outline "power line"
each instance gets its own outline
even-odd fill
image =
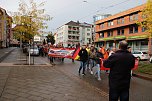
[[[124,3],[129,1],[131,0],[127,0],[123,1],[119,3],[112,5],[106,7],[100,10],[98,10],[90,14],[79,19],[78,20],[78,21],[82,19],[86,18],[93,14],[97,13],[104,10],[111,8]],[[89,3],[87,1],[84,2]]]

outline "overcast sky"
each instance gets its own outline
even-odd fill
[[[115,14],[142,4],[146,3],[146,0],[45,0],[47,2],[46,3],[45,5],[46,13],[50,15],[50,16],[54,18],[52,20],[48,22],[49,27],[48,30],[54,32],[56,28],[57,28],[72,20],[74,21],[78,21],[79,20],[81,22],[93,23],[93,15],[100,14]],[[0,0],[0,6],[8,11],[17,11],[18,7],[18,4],[19,0]],[[33,0],[39,3],[43,1],[45,1],[43,0]],[[24,1],[28,2],[28,0],[24,0]]]

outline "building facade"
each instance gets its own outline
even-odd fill
[[[10,43],[12,36],[12,18],[7,14],[5,9],[1,8],[0,9],[0,48],[4,47],[8,47],[10,44]]]
[[[151,54],[151,46],[152,48],[150,37],[150,33],[145,32],[146,29],[138,25],[137,24],[138,20],[140,23],[144,17],[142,16],[142,12],[140,12],[144,9],[145,5],[141,5],[136,7],[122,12],[108,17],[107,18],[96,21],[96,29],[95,42],[97,46],[104,46],[107,48],[115,47],[118,48],[118,45],[119,41],[123,40],[127,40],[127,43],[128,41],[130,48],[131,46],[133,51],[138,50],[150,52],[148,53]]]
[[[78,44],[87,44],[91,43],[92,39],[92,26],[91,24],[83,23],[76,22],[72,21],[69,22],[62,26],[57,29],[56,36],[56,44],[61,44],[65,47],[74,47]]]

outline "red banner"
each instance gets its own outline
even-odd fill
[[[100,71],[101,70],[110,70],[110,68],[105,68],[103,65],[103,59],[101,59]],[[137,59],[135,59],[135,64],[133,69],[132,67],[132,70],[136,70],[138,68],[139,60]]]
[[[67,58],[72,58],[73,53],[75,50],[75,48],[50,48],[48,54],[49,56],[54,57]]]

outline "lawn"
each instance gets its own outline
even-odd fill
[[[138,69],[134,71],[137,72],[147,74],[152,75],[152,63],[150,63],[147,61],[140,61],[139,64]]]

